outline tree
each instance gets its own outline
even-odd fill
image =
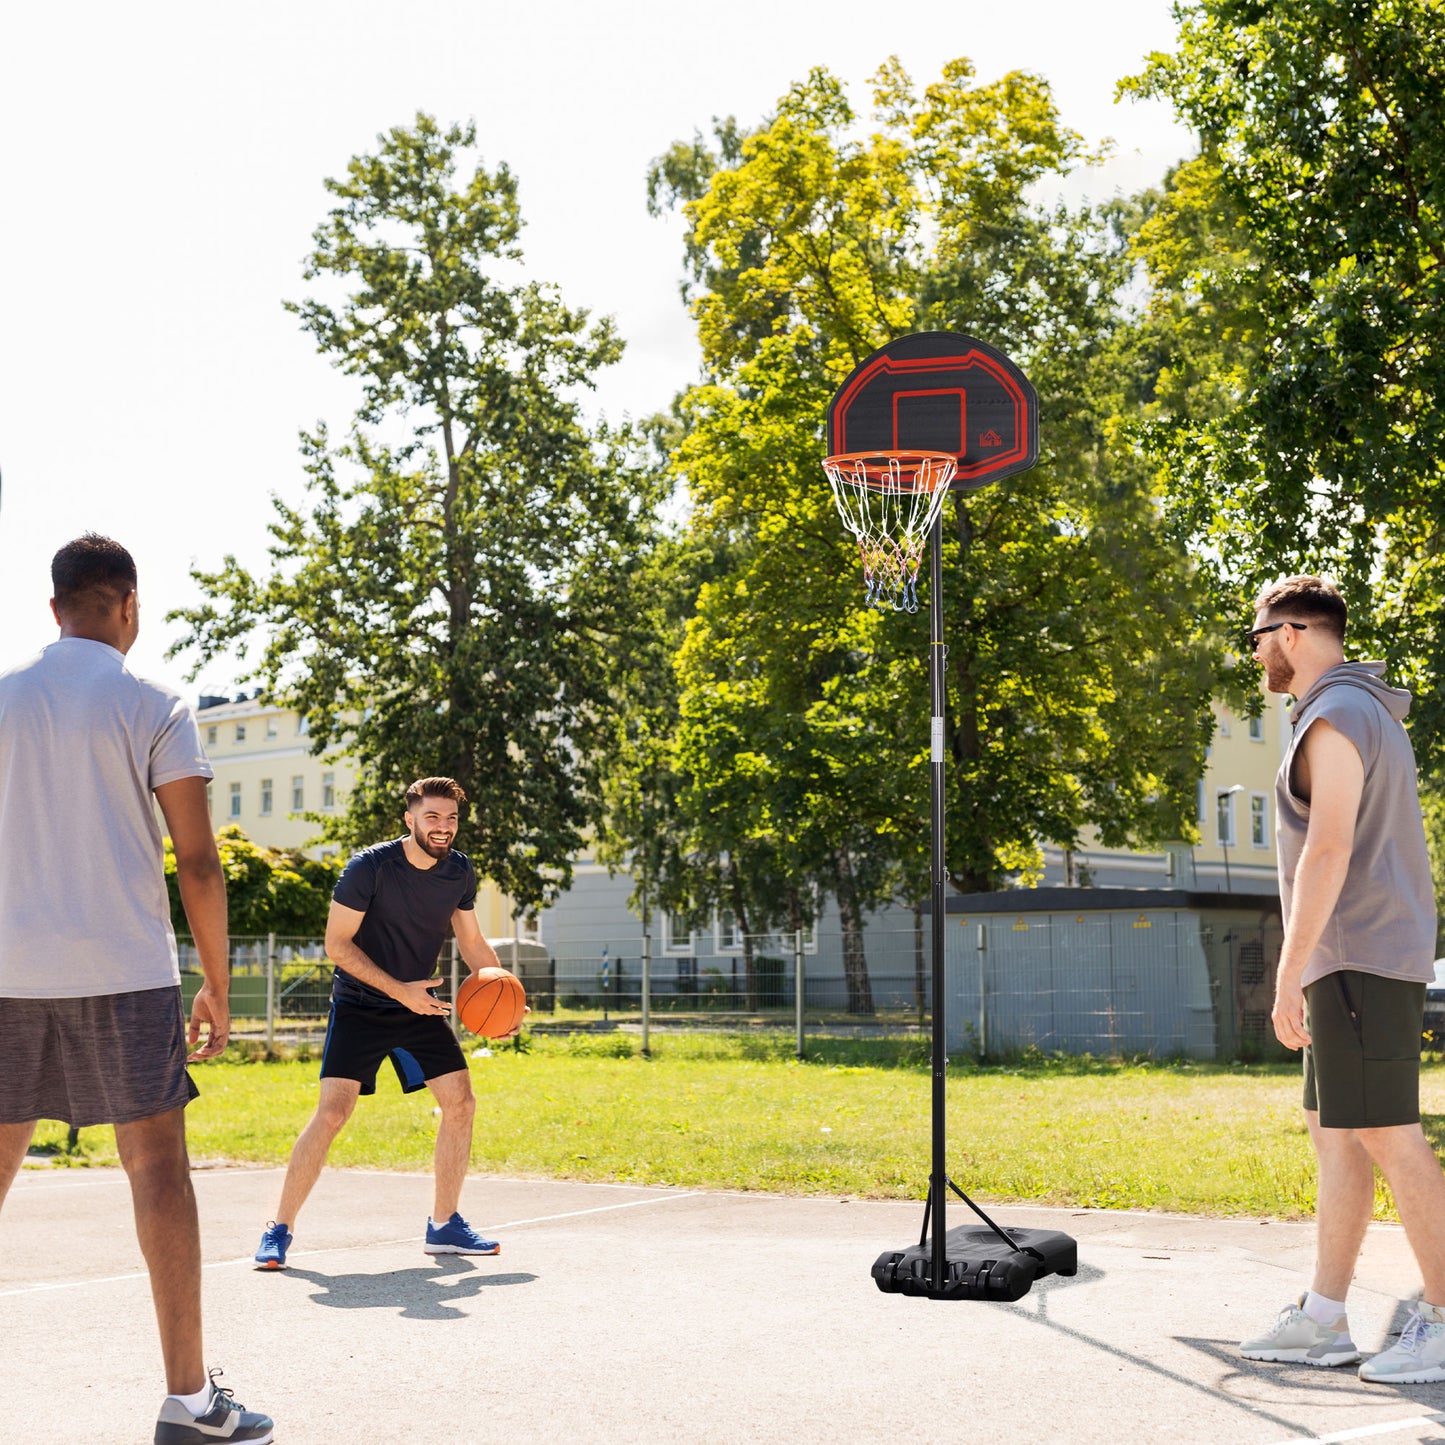
[[[247,936],[270,934],[316,938],[324,935],[333,889],[341,871],[339,859],[312,859],[300,851],[272,849],[254,843],[238,826],[228,825],[215,836],[226,881],[229,921],[232,934]],[[175,858],[170,839],[164,839],[164,865],[173,926],[178,933],[189,934],[189,926],[180,897]]]
[[[920,97],[895,61],[874,78],[875,133],[863,138],[841,85],[823,70],[795,86],[754,133],[727,122],[662,156],[651,174],[654,205],[679,205],[687,219],[690,292],[709,377],[682,400],[688,430],[673,459],[694,500],[693,528],[733,550],[737,569],[703,587],[679,660],[683,805],[694,825],[753,848],[795,888],[821,883],[838,897],[847,935],[861,939],[861,912],[895,891],[917,899],[927,878],[927,621],[863,609],[858,571],[819,468],[826,401],[850,370],[885,339],[917,329],[962,329],[993,341],[1021,363],[1041,390],[1043,457],[1034,472],[948,506],[945,558],[949,704],[948,863],[959,890],[993,889],[1036,868],[1040,839],[1071,847],[1089,824],[1111,845],[1189,837],[1217,661],[1190,568],[1162,533],[1147,471],[1127,452],[1110,449],[1110,425],[1128,385],[1117,296],[1130,274],[1121,214],[1038,207],[1030,189],[1087,157],[1081,140],[1061,126],[1044,82],[1019,73],[979,86],[967,61],[953,61]],[[861,1002],[865,980],[850,962],[850,987]]]
[[[1281,574],[1315,570],[1336,576],[1346,595],[1358,644],[1387,656],[1395,674],[1414,686],[1413,733],[1422,761],[1437,774],[1445,764],[1445,627],[1445,489],[1440,486],[1445,422],[1438,400],[1445,382],[1445,229],[1438,178],[1445,167],[1445,12],[1429,0],[1297,0],[1267,6],[1253,0],[1198,0],[1181,6],[1176,52],[1156,55],[1127,91],[1168,98],[1201,138],[1201,157],[1171,189],[1170,204],[1143,240],[1157,301],[1199,321],[1249,315],[1248,335],[1215,333],[1214,348],[1227,363],[1207,407],[1167,397],[1141,441],[1164,482],[1179,533],[1206,560],[1221,598],[1243,617],[1255,587]],[[1234,241],[1221,251],[1219,219],[1226,216]]]
[[[312,298],[290,305],[323,354],[361,382],[362,402],[348,442],[333,447],[324,425],[303,437],[308,496],[303,508],[275,499],[271,574],[257,579],[228,555],[221,570],[194,572],[208,601],[173,614],[190,628],[175,650],[195,649],[202,663],[235,647],[271,697],[305,712],[317,750],[344,750],[357,760],[358,780],[334,835],[351,844],[370,843],[393,827],[407,782],[437,772],[458,778],[472,798],[464,842],[481,875],[494,879],[521,909],[536,908],[568,883],[572,857],[599,812],[598,758],[608,737],[609,677],[629,638],[629,574],[649,549],[658,487],[630,430],[584,427],[574,394],[622,352],[610,320],[592,324],[545,285],[504,280],[520,257],[516,181],[504,165],[457,176],[462,153],[476,144],[472,126],[443,129],[423,114],[413,127],[393,129],[327,187],[338,202],[317,230],[305,276],[351,288],[338,300]],[[247,655],[253,634],[264,639],[258,656]]]

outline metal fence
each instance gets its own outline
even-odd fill
[[[1189,910],[1162,909],[1129,917],[1119,913],[1003,915],[948,919],[945,935],[949,1049],[995,1056],[1029,1052],[1215,1058],[1272,1056],[1277,1050],[1269,1024],[1279,940],[1278,924],[1207,922]],[[562,952],[531,944],[501,952],[527,988],[533,1028],[697,1029],[739,1027],[796,1031],[800,1052],[807,1031],[911,1033],[926,1025],[932,1009],[928,920],[923,928],[871,925],[864,933],[861,965],[846,968],[841,941],[773,933],[713,953],[657,951],[635,939],[572,940]],[[332,971],[321,940],[272,936],[231,940],[231,1006],[236,1033],[286,1044],[320,1036],[327,1018]],[[449,996],[467,969],[448,944],[437,961],[443,996]],[[200,982],[198,958],[188,940],[181,940],[181,967],[188,1002]]]

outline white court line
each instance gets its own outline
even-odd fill
[[[1445,1424],[1445,1413],[1435,1413],[1427,1415],[1400,1419],[1373,1425],[1359,1427],[1326,1435],[1314,1435],[1292,1438],[1277,1445],[1331,1445],[1335,1442],[1343,1442],[1394,1433],[1403,1430],[1434,1424]]]
[[[611,1205],[595,1207],[481,1226],[487,1233],[604,1212],[609,1212],[701,1196],[699,1191],[669,1194]],[[0,1298],[149,1278],[147,1272],[141,1271],[122,1275],[90,1279],[44,1283],[0,1291]],[[333,1253],[386,1247],[418,1242],[423,1236],[409,1236],[400,1239],[331,1247],[327,1249],[296,1252],[293,1257],[304,1258]],[[251,1256],[203,1263],[202,1270],[255,1264]]]

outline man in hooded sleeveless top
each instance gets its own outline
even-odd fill
[[[1283,1309],[1272,1328],[1240,1345],[1245,1358],[1328,1366],[1356,1364],[1362,1357],[1351,1336],[1345,1299],[1374,1205],[1376,1167],[1387,1181],[1423,1279],[1422,1294],[1412,1305],[1398,1342],[1359,1365],[1362,1379],[1398,1383],[1445,1382],[1445,1175],[1420,1125],[1419,1084],[1425,985],[1434,973],[1436,911],[1412,745],[1404,724],[1412,696],[1384,680],[1384,663],[1345,661],[1347,606],[1336,586],[1318,577],[1299,575],[1274,584],[1258,596],[1246,643],[1272,693],[1293,695],[1291,735],[1275,786],[1280,887],[1285,933],[1277,970],[1273,1026],[1282,1044],[1303,1051],[1305,1118],[1319,1165],[1316,1258],[1311,1289]]]

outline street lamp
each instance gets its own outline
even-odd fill
[[[1229,835],[1232,831],[1233,817],[1232,806],[1226,815],[1221,816],[1218,806],[1218,799],[1241,793],[1245,790],[1243,785],[1237,784],[1227,788],[1217,789],[1217,798],[1216,819],[1217,827],[1222,816],[1227,818],[1229,827],[1220,829],[1220,837],[1223,854],[1226,887],[1225,892],[1232,892],[1228,855]]]

